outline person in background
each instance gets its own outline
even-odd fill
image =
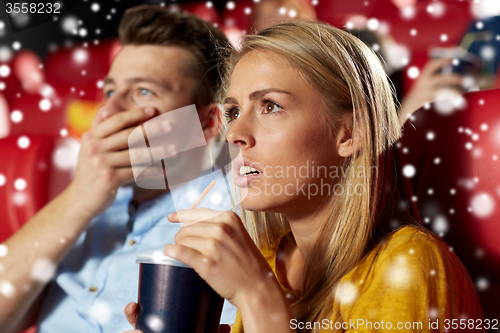
[[[167,215],[175,210],[170,190],[148,190],[135,185],[128,147],[129,133],[139,125],[159,115],[195,103],[203,132],[207,141],[217,137],[220,128],[219,111],[216,102],[216,91],[221,82],[220,75],[226,68],[217,51],[217,47],[226,47],[228,42],[223,33],[195,16],[182,11],[174,12],[157,5],[144,5],[128,9],[122,18],[118,33],[122,48],[113,61],[103,88],[106,100],[90,130],[83,135],[76,172],[73,181],[65,190],[4,243],[8,253],[1,260],[0,282],[11,290],[10,297],[0,295],[0,325],[2,333],[17,332],[36,323],[40,332],[118,332],[128,325],[122,308],[131,301],[137,299],[138,279],[138,265],[134,262],[138,254],[161,252],[165,243],[173,242],[179,227],[166,219]],[[222,323],[232,324],[237,310],[227,303],[222,314]],[[207,185],[195,180],[178,190],[187,191],[192,188],[203,190]],[[220,209],[231,209],[231,203],[225,202]],[[49,283],[50,277],[56,268],[55,279]]]
[[[431,59],[426,62],[419,75],[415,80],[407,93],[403,95],[403,75],[406,75],[405,67],[402,66],[401,57],[408,57],[408,53],[403,55],[399,47],[390,35],[382,35],[374,31],[363,29],[356,30],[352,29],[349,31],[373,49],[383,64],[387,74],[394,86],[396,95],[395,100],[398,110],[400,121],[402,126],[413,113],[425,105],[433,102],[441,96],[445,97],[444,94],[449,97],[462,95],[468,91],[468,82],[462,74],[456,73],[444,73],[441,71],[443,67],[451,65],[453,59],[446,57]]]
[[[253,18],[254,24],[253,28],[257,32],[276,24],[284,22],[288,20],[299,19],[303,20],[314,21],[317,19],[316,12],[310,1],[304,0],[263,0],[254,4]]]

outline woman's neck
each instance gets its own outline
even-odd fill
[[[284,287],[293,290],[300,290],[303,282],[305,262],[310,255],[313,248],[319,236],[322,225],[331,213],[330,205],[322,204],[309,214],[305,214],[301,216],[287,216],[295,242],[283,242],[278,251],[276,265],[277,274],[280,281]]]
[[[328,203],[323,203],[308,213],[294,216],[286,215],[288,221],[290,225],[292,233],[294,237],[296,245],[305,261],[309,256],[320,234],[323,225],[331,213],[331,207]]]

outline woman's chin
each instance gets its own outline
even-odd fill
[[[241,202],[242,207],[246,210],[249,211],[262,211],[262,205],[257,202],[257,200],[254,200],[246,198]]]
[[[262,195],[260,196],[253,196],[250,194],[242,200],[241,204],[244,209],[248,211],[256,211],[274,213],[281,213],[280,204],[274,201],[270,202],[271,201],[266,201],[262,199]]]
[[[258,198],[260,197],[253,196],[249,194],[242,200],[241,204],[244,209],[248,211],[268,211],[268,205],[264,204],[261,199]]]

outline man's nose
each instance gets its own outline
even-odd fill
[[[127,101],[124,95],[117,92],[116,92],[108,98],[105,103],[102,107],[103,116],[107,118],[108,117],[113,115],[114,114],[131,109],[134,106],[128,105],[131,103],[127,103]]]

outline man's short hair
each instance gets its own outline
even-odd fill
[[[229,44],[228,40],[222,32],[196,16],[183,10],[171,9],[157,5],[141,5],[129,9],[125,12],[120,22],[118,30],[119,40],[122,45],[158,45],[183,47],[191,51],[193,56],[189,63],[186,75],[196,78],[198,86],[193,90],[193,101],[199,108],[217,102],[217,91],[221,84],[221,77],[226,70],[226,65],[222,58],[219,48],[226,48]]]

